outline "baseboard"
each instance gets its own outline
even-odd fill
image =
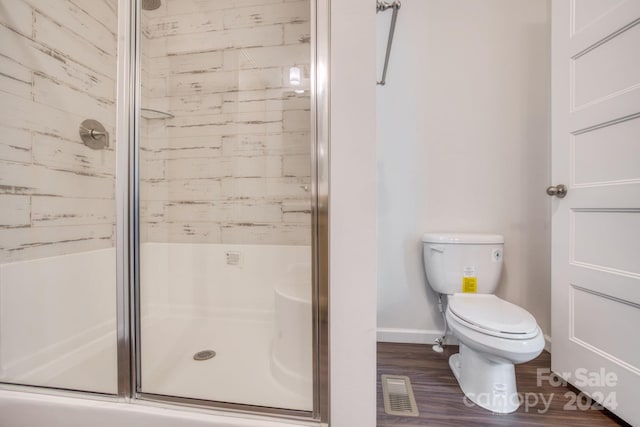
[[[544,333],[545,345],[544,350],[548,352],[549,353],[551,353],[551,346],[552,348],[551,338],[549,335],[545,334]]]
[[[438,330],[406,329],[396,328],[377,328],[377,341],[380,342],[403,343],[424,344],[434,344],[435,340],[442,337],[442,331]],[[446,344],[457,345],[457,341],[453,336],[447,335],[445,342]]]

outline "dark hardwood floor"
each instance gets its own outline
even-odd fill
[[[606,411],[590,409],[584,410],[565,410],[565,405],[571,406],[570,394],[578,395],[578,390],[570,389],[565,386],[552,386],[549,381],[542,381],[541,385],[537,385],[537,368],[550,368],[550,353],[544,352],[536,359],[528,363],[516,366],[517,383],[519,393],[529,397],[529,406],[522,404],[518,411],[511,414],[494,414],[482,408],[465,404],[464,397],[448,365],[448,357],[458,351],[457,346],[448,346],[443,353],[437,353],[432,350],[430,345],[378,343],[378,379],[377,384],[378,404],[377,427],[435,426],[590,426],[608,426],[627,425]],[[388,416],[384,411],[380,378],[381,374],[405,375],[410,377],[419,411],[420,417],[408,417]],[[547,410],[540,396],[543,396],[548,405]]]

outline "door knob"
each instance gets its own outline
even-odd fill
[[[561,185],[554,186],[550,186],[546,189],[546,193],[550,196],[556,196],[559,198],[564,198],[566,195],[568,191],[567,187],[565,185],[559,184]]]

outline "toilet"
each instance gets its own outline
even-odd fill
[[[516,383],[514,364],[527,362],[537,357],[544,349],[544,337],[534,317],[524,309],[493,295],[501,275],[504,251],[504,239],[502,235],[487,234],[425,233],[422,238],[424,265],[429,286],[436,292],[445,295],[447,300],[445,316],[448,328],[459,342],[459,353],[452,355],[448,361],[452,371],[467,399],[479,406],[497,413],[510,413],[516,410],[520,404]]]

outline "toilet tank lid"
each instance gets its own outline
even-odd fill
[[[453,244],[500,244],[504,243],[504,238],[502,235],[494,234],[470,233],[432,233],[431,232],[423,234],[422,241],[428,243]]]

